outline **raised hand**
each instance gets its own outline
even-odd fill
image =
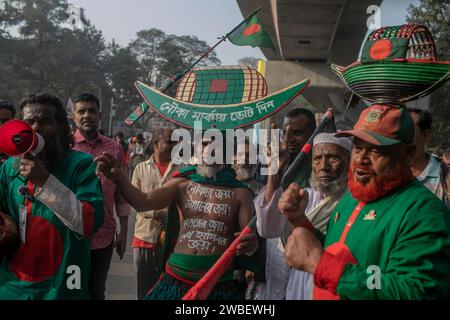
[[[288,145],[291,133],[291,127],[287,125],[286,132],[283,138],[278,147],[278,152],[276,152],[277,149],[275,145],[273,139],[271,142],[269,148],[268,146],[267,155],[269,158],[268,167],[272,167],[273,162],[275,159],[275,157],[278,157],[278,163],[277,172],[282,173],[291,160],[291,156],[289,152]],[[272,122],[271,127],[272,130],[278,130],[277,126]]]
[[[100,156],[96,157],[93,161],[97,163],[96,174],[99,176],[101,172],[105,177],[111,180],[114,180],[124,174],[120,167],[120,165],[112,155],[106,152],[105,152]]]
[[[292,133],[291,132],[291,127],[289,124],[286,128],[286,131],[280,144],[279,149],[279,163],[280,171],[284,171],[284,170],[289,163],[291,159],[291,155],[289,152],[289,141]],[[271,128],[273,129],[277,129],[276,125],[272,123]]]
[[[49,177],[49,173],[46,168],[44,164],[41,160],[30,154],[25,154],[20,160],[20,165],[19,169],[21,175],[29,180],[39,187],[43,186]]]
[[[305,190],[300,188],[298,184],[292,183],[286,191],[282,194],[278,204],[278,207],[281,213],[286,217],[293,227],[299,226],[307,219],[305,215],[305,211],[308,204],[308,194]]]
[[[305,271],[314,274],[315,271],[323,251],[322,245],[312,232],[304,228],[295,228],[288,240],[285,250],[286,263],[296,269]]]

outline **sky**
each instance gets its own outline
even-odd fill
[[[80,6],[85,9],[85,14],[92,24],[102,31],[105,37],[109,42],[113,39],[120,45],[125,46],[135,38],[136,32],[146,29],[157,28],[168,34],[183,35],[194,35],[212,45],[217,41],[217,37],[224,35],[244,19],[235,0],[69,0],[70,3]],[[404,24],[405,20],[406,10],[410,3],[418,4],[419,0],[385,0],[381,6],[381,25],[388,25]],[[259,48],[235,46],[226,41],[215,50],[223,65],[236,64],[238,59],[250,56],[265,59]]]

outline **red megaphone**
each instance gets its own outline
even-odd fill
[[[37,154],[43,150],[44,146],[44,140],[42,136],[35,132],[33,130],[30,125],[23,121],[15,119],[16,120],[10,120],[0,127],[0,151],[9,156],[18,156],[27,153]]]

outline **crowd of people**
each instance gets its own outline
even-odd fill
[[[141,133],[127,140],[122,132],[110,138],[98,132],[101,118],[98,99],[93,94],[83,94],[73,100],[75,132],[70,130],[65,110],[58,98],[45,93],[27,96],[19,105],[17,115],[14,107],[3,100],[0,104],[0,125],[16,117],[27,123],[45,139],[45,148],[39,153],[9,158],[1,153],[0,182],[0,211],[17,220],[20,236],[18,247],[12,255],[0,257],[0,299],[105,299],[105,286],[114,250],[122,258],[125,254],[129,232],[133,232],[132,243],[138,299],[180,299],[214,264],[244,227],[256,216],[256,231],[241,238],[234,263],[221,277],[209,295],[209,299],[294,300],[326,299],[421,299],[450,297],[450,196],[449,149],[441,157],[427,152],[433,128],[429,111],[401,108],[387,104],[375,104],[363,111],[353,130],[317,134],[313,140],[311,176],[305,189],[293,182],[285,191],[282,186],[283,175],[316,129],[315,115],[302,107],[292,107],[283,120],[283,137],[279,150],[279,171],[264,177],[256,175],[258,166],[238,159],[248,159],[251,141],[245,140],[244,152],[235,154],[236,164],[219,164],[175,165],[170,155],[177,142],[171,140],[172,129],[156,128],[148,145]],[[368,281],[372,267],[381,271],[371,287]],[[201,156],[206,154],[213,141],[203,138]],[[128,230],[129,214],[137,214],[134,230]],[[23,185],[28,192],[17,193]]]

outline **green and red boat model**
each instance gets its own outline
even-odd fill
[[[362,99],[372,102],[381,99],[404,103],[423,97],[430,94],[450,78],[450,61],[438,61],[434,40],[429,30],[424,25],[408,24],[407,25],[386,27],[375,30],[368,37],[363,47],[360,60],[346,67],[339,66],[335,64],[331,64],[331,69],[342,79],[351,91]]]
[[[204,130],[211,128],[222,130],[246,127],[255,123],[260,122],[278,112],[286,106],[306,89],[311,82],[306,79],[271,94],[267,95],[267,83],[258,71],[247,67],[235,66],[223,66],[221,67],[210,67],[194,69],[183,77],[178,88],[176,98],[171,97],[158,90],[138,81],[134,84],[146,103],[140,108],[150,108],[163,118],[177,125],[188,128],[194,128],[195,123],[200,124]]]

